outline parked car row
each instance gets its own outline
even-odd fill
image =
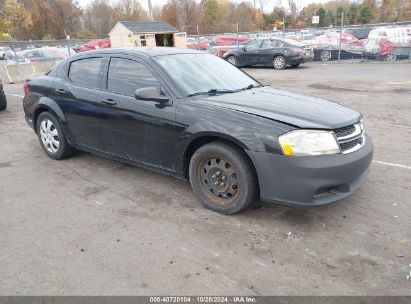
[[[376,28],[366,26],[359,28],[346,28],[341,34],[341,44],[340,41],[340,32],[336,29],[322,29],[302,30],[284,33],[279,31],[260,33],[247,33],[238,35],[231,33],[227,33],[213,37],[189,37],[187,47],[194,49],[208,50],[212,53],[220,57],[224,57],[225,53],[232,50],[241,49],[248,43],[253,40],[274,39],[286,38],[297,41],[313,50],[314,56],[314,60],[321,61],[325,61],[341,59],[371,59],[393,61],[399,59],[406,58],[411,59],[411,26],[381,27]]]

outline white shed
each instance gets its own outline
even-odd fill
[[[164,21],[156,21],[152,22],[146,21],[119,21],[114,27],[109,34],[111,42],[111,47],[149,46],[166,46],[171,47],[186,48],[187,42],[186,32],[179,32],[175,27]]]

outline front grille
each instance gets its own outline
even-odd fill
[[[354,125],[350,125],[345,127],[339,128],[334,130],[334,132],[337,138],[339,137],[343,137],[347,136],[351,134],[355,131],[355,127]]]
[[[342,151],[343,152],[349,150],[353,148],[357,145],[361,145],[362,143],[362,137],[361,137],[353,140],[341,143],[340,142],[340,147]]]
[[[365,144],[364,130],[361,122],[359,123],[339,128],[333,130],[336,137],[342,153],[347,154],[355,151],[361,148]]]

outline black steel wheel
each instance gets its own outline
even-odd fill
[[[220,142],[214,142],[199,148],[194,154],[190,162],[190,166],[189,170],[190,176],[190,181],[194,191],[198,196],[200,200],[205,207],[223,214],[233,214],[238,212],[250,205],[257,199],[257,179],[253,168],[249,161],[241,150],[231,145]]]

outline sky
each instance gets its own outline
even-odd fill
[[[287,2],[287,0],[262,0],[267,3],[264,7],[264,11],[267,12],[271,12],[276,3],[281,3],[284,7],[288,7]],[[331,0],[298,0],[301,4],[302,8],[312,3],[324,3]],[[168,1],[166,0],[151,0],[153,6],[157,6],[161,7]],[[90,0],[78,0],[79,4],[83,7],[85,7],[92,1]],[[143,8],[147,10],[148,6],[147,4],[147,0],[140,0],[141,5],[142,4]],[[253,0],[232,0],[235,2],[244,2],[242,1],[253,3]],[[257,7],[260,0],[256,0],[257,5]],[[115,1],[117,0],[113,0],[111,1]]]

